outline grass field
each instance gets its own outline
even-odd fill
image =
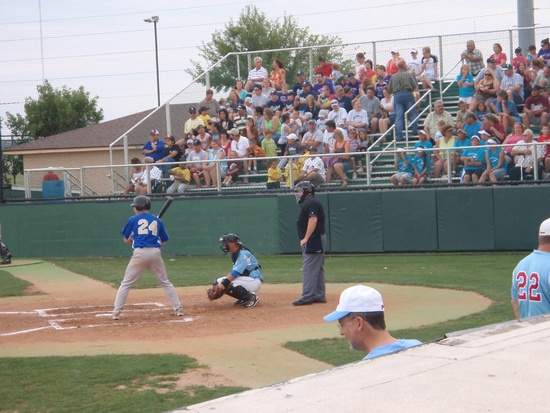
[[[131,356],[4,358],[0,358],[0,411],[34,412],[39,411],[69,412],[79,405],[78,411],[87,412],[159,412],[236,392],[242,389],[231,388],[174,390],[170,383],[175,375],[195,366],[194,361],[182,356],[141,355]],[[416,338],[425,342],[440,338],[446,333],[513,319],[513,312],[510,305],[511,270],[526,253],[507,253],[447,254],[398,254],[327,256],[325,268],[327,283],[354,282],[367,284],[372,282],[474,291],[492,300],[492,304],[487,310],[458,319],[412,329],[391,331],[392,335],[401,338]],[[216,278],[229,272],[231,265],[229,257],[164,257],[170,279],[176,287],[208,285]],[[285,347],[336,366],[364,358],[364,353],[350,350],[346,339],[323,339],[287,343]],[[50,262],[71,271],[119,286],[129,258],[84,259],[55,259]],[[266,283],[301,283],[301,256],[259,256]],[[0,296],[23,294],[27,286],[0,270]],[[153,276],[144,276],[134,288],[159,288]],[[153,389],[165,386],[170,391],[161,395]]]
[[[9,273],[3,270],[0,270],[0,297],[16,296],[20,296],[25,294],[26,289],[32,285],[26,281],[20,279],[13,276]]]

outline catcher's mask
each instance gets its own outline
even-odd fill
[[[315,192],[315,188],[313,184],[312,185],[310,181],[304,181],[300,182],[295,186],[296,194],[295,193],[297,203],[299,204],[303,203],[306,198],[311,194],[312,196]]]
[[[242,244],[238,235],[233,233],[231,233],[220,236],[219,240],[220,244],[220,247],[224,253],[227,253],[229,250],[228,242],[234,242],[240,244],[238,245],[242,245]]]
[[[138,211],[149,210],[151,209],[151,202],[148,196],[140,195],[135,197],[131,206],[135,207]]]

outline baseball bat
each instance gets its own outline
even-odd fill
[[[158,214],[157,218],[158,216],[159,220],[164,214],[167,210],[173,201],[174,200],[173,197],[167,197],[167,199],[165,203]]]

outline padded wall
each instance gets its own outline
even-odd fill
[[[381,191],[361,192],[336,194],[329,194],[330,218],[331,252],[337,253],[378,252],[383,252],[382,216]]]
[[[439,251],[464,251],[495,250],[495,232],[493,208],[493,188],[451,188],[441,189],[436,192]]]
[[[438,250],[436,204],[435,189],[418,189],[416,190],[402,190],[382,191],[382,215],[384,251],[434,251]]]

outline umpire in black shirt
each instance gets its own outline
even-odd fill
[[[325,224],[325,216],[324,209],[321,203],[315,196],[315,187],[308,181],[302,181],[296,185],[296,198],[301,207],[297,223],[298,234],[302,249],[303,265],[302,263],[303,281],[303,291],[301,297],[292,303],[295,306],[307,305],[315,303],[326,303],[324,265],[326,243]]]

